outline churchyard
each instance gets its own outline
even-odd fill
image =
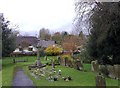
[[[46,64],[46,66],[41,68],[33,68],[29,69],[30,64],[31,65],[34,65],[37,57],[35,56],[23,56],[21,57],[16,57],[17,60],[29,60],[26,62],[21,62],[13,63],[13,57],[7,57],[3,59],[2,63],[3,67],[2,72],[2,86],[12,86],[14,77],[17,70],[17,69],[21,67],[26,75],[32,80],[35,86],[96,86],[96,72],[93,72],[91,69],[91,64],[82,63],[84,64],[82,64],[84,68],[82,69],[80,68],[81,66],[79,63],[80,67],[70,67],[70,65],[63,63],[65,64],[61,65],[52,62],[51,60],[56,59],[57,59],[57,56],[48,56],[46,61],[45,57],[40,57],[42,64]],[[106,86],[118,86],[118,80],[110,78],[111,77],[105,77]],[[75,63],[76,65],[78,64],[76,63]]]

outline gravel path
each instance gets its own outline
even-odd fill
[[[18,71],[17,69],[16,73],[14,77],[13,84],[13,88],[18,88],[19,85],[19,88],[24,88],[22,87],[27,88],[35,88],[34,84],[33,84],[32,80],[29,79],[27,75],[25,75],[22,69],[23,68],[18,68]]]

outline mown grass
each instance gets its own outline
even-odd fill
[[[25,73],[26,74],[27,74],[36,86],[95,86],[95,75],[96,77],[95,73],[91,72],[91,65],[89,64],[84,64],[84,67],[86,71],[85,72],[76,70],[75,69],[62,66],[58,66],[54,69],[59,70],[59,69],[62,70],[62,75],[64,76],[68,76],[68,75],[72,77],[73,80],[68,82],[62,81],[64,80],[59,80],[55,82],[49,82],[46,80],[44,79],[46,78],[40,79],[41,80],[36,79],[30,75],[30,71],[28,69],[28,65],[34,64],[34,63],[36,59],[36,57],[34,56],[28,56],[24,57],[19,57],[15,59],[28,59],[28,62],[24,62],[14,63],[16,64],[12,63],[12,58],[8,57],[3,59],[3,64],[2,62],[3,67],[2,74],[2,79],[3,77],[2,84],[4,86],[11,86],[12,84],[12,82],[14,74],[15,68],[19,66],[22,67]],[[109,79],[111,78],[106,78],[107,87],[108,86],[116,86],[118,85],[118,81],[117,80]],[[42,56],[41,59],[42,63],[46,63],[46,60],[45,62]],[[55,57],[48,57],[48,59],[57,58]],[[50,61],[49,59],[48,61]],[[50,67],[51,69],[51,66]]]

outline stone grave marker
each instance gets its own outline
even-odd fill
[[[44,60],[47,61],[47,56],[44,56]]]
[[[96,88],[106,88],[106,82],[104,77],[99,73],[96,77]]]
[[[59,64],[61,64],[61,57],[59,56],[57,57]]]
[[[64,65],[67,66],[68,59],[66,58],[64,58]]]
[[[55,67],[55,63],[52,59],[51,61],[52,69],[56,68]]]
[[[72,61],[69,60],[67,64],[68,64],[68,67],[73,67]]]
[[[115,75],[116,79],[119,80],[120,80],[120,65],[114,65]]]
[[[99,66],[97,60],[96,61],[92,61],[91,64],[91,70],[94,72],[98,72],[99,70]]]
[[[75,65],[75,69],[79,70],[83,70],[83,66],[82,61],[77,60],[75,64],[73,65]]]
[[[112,65],[108,65],[107,67],[109,72],[109,75],[107,75],[111,78],[115,79],[115,70],[113,66]]]

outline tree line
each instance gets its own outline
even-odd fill
[[[76,4],[77,16],[79,15],[78,19],[77,20],[76,25],[80,24],[80,20],[81,22],[84,18],[85,20],[82,22],[87,25],[88,29],[87,29],[89,33],[89,37],[88,42],[86,46],[86,52],[83,53],[87,53],[89,57],[93,60],[97,60],[102,64],[112,64],[110,65],[116,64],[120,64],[120,59],[119,61],[120,55],[120,22],[120,2],[83,2],[77,1]],[[80,10],[83,9],[82,11]]]

